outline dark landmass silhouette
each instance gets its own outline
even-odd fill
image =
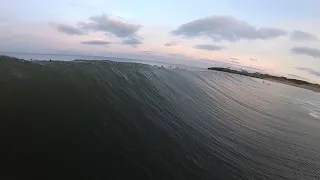
[[[209,70],[212,70],[225,72],[242,75],[245,76],[257,78],[272,81],[282,83],[289,85],[298,87],[311,90],[316,92],[320,92],[320,85],[318,84],[312,83],[302,80],[297,79],[293,79],[281,76],[281,77],[257,72],[251,73],[244,70],[234,70],[229,68],[215,67],[210,67]]]

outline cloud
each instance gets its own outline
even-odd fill
[[[130,38],[122,40],[121,44],[126,45],[131,45],[132,47],[136,47],[137,45],[142,44],[142,41],[140,39],[136,38]]]
[[[238,61],[240,59],[235,58],[231,58],[229,59]]]
[[[116,36],[120,38],[134,37],[138,36],[135,34],[140,30],[141,26],[142,25],[135,24],[131,24],[112,17],[110,17],[106,15],[101,15],[99,16],[93,16],[89,18],[89,22],[82,22],[78,23],[78,25],[81,29],[94,32],[103,32],[107,35],[111,34]]]
[[[301,54],[309,56],[316,58],[320,58],[320,50],[314,48],[304,47],[293,47],[291,50],[292,53],[297,54]]]
[[[297,30],[292,32],[290,37],[292,40],[303,41],[318,41],[319,39],[318,37],[314,35],[307,32],[299,31]]]
[[[193,47],[196,49],[198,49],[212,51],[219,51],[227,48],[221,46],[209,45],[205,44],[203,45],[197,45]]]
[[[57,28],[57,30],[68,35],[82,35],[90,33],[101,32],[105,34],[106,36],[113,35],[119,38],[123,39],[127,38],[134,39],[138,38],[137,32],[139,31],[142,26],[141,25],[128,23],[116,18],[108,16],[103,14],[104,15],[90,17],[87,22],[79,22],[78,21],[77,26],[73,26],[64,24],[56,24],[52,23],[53,27]],[[124,40],[125,42],[129,40]]]
[[[168,53],[168,55],[173,56],[183,56],[185,55],[173,53]]]
[[[250,58],[251,61],[259,61],[256,59]]]
[[[99,40],[92,40],[90,41],[85,41],[81,42],[82,44],[91,45],[107,45],[111,44],[111,42]]]
[[[187,56],[182,54],[172,53],[168,53],[167,55],[180,58],[191,58]]]
[[[168,46],[175,46],[180,43],[178,42],[180,41],[174,41],[166,43],[163,45]]]
[[[255,27],[244,21],[228,16],[212,16],[205,18],[199,19],[180,25],[176,30],[172,31],[172,34],[177,36],[194,37],[205,36],[210,38],[214,41],[228,41],[232,42],[242,40],[242,39],[249,40],[255,40],[259,39],[264,40],[271,39],[286,35],[288,33],[284,30],[270,27],[265,27],[259,28]]]
[[[241,62],[235,61],[230,61],[234,64],[239,64]]]
[[[54,23],[50,25],[55,26],[53,27],[57,28],[58,31],[64,33],[68,35],[83,35],[86,33],[81,29],[70,25],[62,24],[54,24]]]
[[[307,72],[313,75],[320,77],[320,71],[317,71],[310,68],[298,67],[296,67],[296,69]]]
[[[146,54],[151,55],[152,54],[156,54],[156,52],[152,51],[142,51],[140,52]]]

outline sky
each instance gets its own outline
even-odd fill
[[[281,0],[277,1],[263,0],[226,0],[222,1],[210,0],[163,0],[159,1],[153,0],[144,1],[140,0],[41,0],[12,0],[8,1],[0,0],[0,52],[50,53],[79,54],[128,57],[133,56],[148,59],[156,58],[168,61],[179,58],[184,62],[195,61],[218,61],[248,67],[258,68],[270,73],[320,83],[320,19],[320,0]]]

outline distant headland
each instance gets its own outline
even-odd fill
[[[285,84],[302,88],[314,91],[316,92],[320,92],[320,85],[301,80],[288,78],[286,77],[273,76],[273,75],[259,73],[257,72],[251,73],[244,70],[234,70],[229,68],[215,67],[210,67],[209,70],[212,70],[225,72],[247,76],[256,78],[263,79],[271,81],[277,82]]]

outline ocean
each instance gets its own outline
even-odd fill
[[[273,82],[264,83],[258,79],[232,74],[207,70],[199,68],[168,68],[128,61],[121,62],[102,60],[54,61],[26,61],[10,58],[0,57],[0,138],[1,179],[163,179],[197,179],[254,179],[261,180],[268,179],[301,180],[320,179],[320,94],[311,91]]]

